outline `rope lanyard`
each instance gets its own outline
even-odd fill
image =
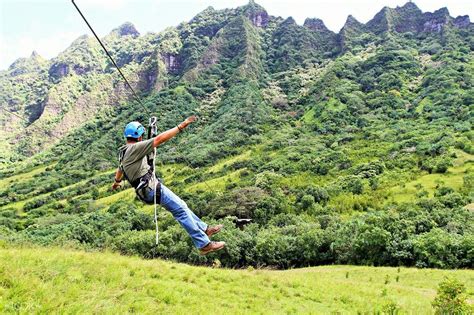
[[[154,210],[155,234],[155,239],[156,245],[158,245],[159,239],[158,215],[157,200],[156,201],[157,192],[156,190],[158,185],[158,180],[156,176],[156,147],[154,147],[153,152],[153,157],[151,161],[149,161],[149,165],[152,169],[153,178],[154,182],[154,190],[153,188],[154,196]],[[157,118],[153,115],[149,120],[148,135],[149,139],[157,135],[157,125],[156,127]],[[161,190],[161,185],[160,188]],[[161,197],[161,192],[160,195]]]
[[[153,169],[153,176],[155,184],[154,191],[154,216],[155,228],[156,236],[155,241],[157,246],[159,242],[159,234],[158,217],[157,199],[156,201],[157,192],[156,191],[158,183],[158,179],[156,178],[155,169]],[[156,158],[156,148],[154,148],[154,155]],[[160,188],[161,190],[161,186],[160,184]],[[160,191],[160,195],[161,197],[161,193]]]

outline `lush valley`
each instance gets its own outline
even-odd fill
[[[225,222],[226,228],[218,237],[228,243],[225,251],[206,258],[198,255],[184,231],[167,212],[159,212],[160,245],[154,246],[152,208],[136,201],[130,188],[115,193],[110,190],[123,128],[129,120],[149,120],[93,38],[82,36],[57,57],[46,61],[36,54],[13,63],[8,70],[0,72],[1,127],[0,192],[0,238],[11,244],[34,244],[72,248],[109,250],[149,258],[165,258],[187,263],[233,267],[267,267],[286,268],[333,264],[446,268],[472,268],[474,263],[474,133],[472,129],[474,98],[474,27],[467,16],[452,18],[446,9],[424,14],[411,1],[402,7],[383,9],[365,25],[351,16],[338,34],[328,30],[320,19],[307,19],[304,25],[270,15],[253,1],[244,7],[222,10],[206,9],[190,21],[157,33],[140,35],[130,23],[123,24],[103,39],[150,111],[158,116],[160,131],[173,126],[191,113],[200,116],[198,124],[158,150],[158,170],[167,185],[180,194],[195,212],[210,222]],[[235,225],[234,218],[252,218],[252,223],[239,230]]]

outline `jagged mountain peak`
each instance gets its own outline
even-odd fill
[[[260,5],[253,0],[249,0],[248,4],[245,6],[250,7],[254,9],[261,10],[265,10],[263,6]]]
[[[343,48],[347,47],[351,41],[351,39],[356,37],[365,32],[365,25],[357,20],[354,16],[350,15],[349,15],[346,20],[345,24],[344,25],[341,29],[339,33],[340,43]]]
[[[322,20],[317,18],[307,18],[304,23],[303,25],[308,28],[315,31],[322,32],[331,32],[326,26]]]
[[[405,15],[409,14],[420,17],[423,13],[422,11],[415,3],[411,2],[407,2],[406,4],[400,7],[401,6],[397,6],[394,10],[397,14],[405,14]]]
[[[449,10],[445,7],[439,9],[433,12],[422,12],[413,2],[409,2],[401,7],[391,8],[385,7],[381,10],[366,24],[367,30],[375,34],[379,34],[387,32],[396,32],[400,33],[409,32],[439,32],[447,26],[452,25],[459,28],[468,27],[470,23],[469,17],[459,17],[455,19],[450,16]]]
[[[90,38],[87,34],[83,34],[74,40],[69,47],[75,46],[77,45],[86,44],[86,43],[89,39]]]
[[[450,16],[450,15],[449,11],[447,7],[443,7],[433,12],[434,15],[441,16]]]
[[[357,20],[353,15],[349,15],[347,18],[345,23],[341,29],[339,33],[342,37],[349,36],[356,31],[357,33],[363,30],[365,26],[365,25]]]
[[[37,51],[35,50],[33,50],[30,56],[30,58],[34,59],[41,58],[41,57]]]
[[[286,18],[282,23],[282,24],[287,25],[295,25],[297,24],[293,17],[289,16],[291,17]]]
[[[271,71],[282,71],[297,65],[302,65],[309,60],[313,62],[337,56],[339,52],[372,43],[381,38],[376,36],[385,32],[401,33],[406,32],[439,32],[446,27],[451,28],[471,27],[469,16],[450,17],[448,9],[442,8],[432,13],[423,13],[412,1],[396,8],[384,7],[366,26],[350,14],[344,26],[337,35],[329,30],[320,18],[307,18],[302,26],[298,25],[292,17],[286,19],[269,16],[266,10],[254,1],[250,0],[247,4],[233,9],[216,10],[210,6],[196,16],[189,22],[183,22],[173,35],[163,41],[163,37],[157,36],[153,41],[141,36],[131,43],[127,40],[141,35],[132,23],[127,22],[112,30],[106,43],[112,53],[120,52],[119,64],[128,64],[132,59],[143,66],[143,82],[152,82],[159,75],[166,80],[166,75],[182,75],[197,65],[206,70],[220,61],[219,57],[224,56],[222,60],[232,60],[232,67],[246,66],[262,56],[261,64],[268,64]],[[83,35],[75,40],[70,47],[48,62],[50,80],[55,84],[69,74],[103,73],[109,71],[109,62],[92,36]],[[160,55],[157,57],[153,49],[142,52],[139,46],[132,46],[136,43],[144,43],[143,47],[153,47],[160,44]],[[246,40],[236,49],[236,39],[247,34]],[[28,58],[24,58],[12,65],[14,69]],[[29,59],[41,59],[35,51]],[[261,48],[264,53],[255,54],[255,59],[251,53],[260,52]],[[217,66],[211,71],[221,71]],[[217,36],[225,29],[224,36]],[[136,47],[136,51],[132,52],[130,47]],[[254,63],[258,65],[250,69],[257,69],[260,63]],[[267,27],[269,21],[272,27]],[[293,54],[288,56],[288,50]]]
[[[39,66],[45,62],[46,60],[43,58],[34,50],[30,55],[29,57],[25,58],[19,58],[12,63],[9,68],[10,71],[15,71],[14,75],[21,73],[29,72],[31,70],[35,70]]]
[[[416,9],[420,10],[418,6],[413,2],[411,1],[409,1],[405,3],[401,8],[412,9]]]
[[[470,26],[471,25],[470,18],[468,15],[464,15],[462,16],[457,16],[453,21],[453,23],[456,27],[461,28],[465,28]]]
[[[205,16],[212,13],[216,12],[215,8],[211,6],[209,6],[194,16],[191,20],[191,21],[195,21],[200,19],[199,18],[202,16]]]
[[[393,19],[392,15],[394,10],[386,6],[385,6],[366,24],[367,28],[374,33],[377,34],[388,31],[390,30],[392,23],[391,23]]]
[[[114,29],[108,34],[110,35],[125,36],[129,36],[138,37],[140,34],[133,24],[130,22],[126,22]]]
[[[363,24],[356,19],[353,15],[348,15],[348,16],[344,25],[344,27],[346,26],[350,27],[357,26],[362,26]]]
[[[267,12],[264,7],[258,4],[254,1],[250,0],[248,4],[238,9],[242,10],[243,14],[247,16],[253,24],[254,26],[259,27],[266,27],[268,23],[269,19],[269,16]]]

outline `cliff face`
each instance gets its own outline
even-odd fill
[[[257,4],[252,0],[250,0],[250,1],[248,5],[243,7],[243,12],[246,17],[251,21],[254,26],[262,28],[262,27],[266,27],[268,23],[270,18],[266,10],[261,6]]]
[[[105,44],[134,87],[141,93],[150,94],[181,83],[192,84],[197,80],[206,80],[205,92],[213,93],[242,80],[258,80],[283,71],[311,67],[334,59],[349,51],[356,52],[370,44],[379,45],[389,38],[393,40],[406,33],[421,38],[432,38],[436,43],[438,35],[443,38],[442,45],[447,45],[446,31],[455,35],[448,40],[464,40],[457,37],[457,31],[472,32],[473,26],[468,16],[451,17],[445,7],[432,13],[422,12],[416,5],[410,2],[401,7],[391,8],[385,7],[366,24],[360,23],[351,15],[337,35],[327,28],[322,20],[315,18],[306,19],[303,26],[299,25],[290,17],[285,20],[269,15],[265,9],[251,0],[247,5],[234,9],[217,10],[209,7],[189,21],[157,33],[141,35],[132,23],[125,23],[113,30],[103,39]],[[51,60],[44,60],[35,52],[28,58],[17,59],[6,71],[0,72],[1,102],[6,108],[26,117],[28,122],[21,121],[4,112],[0,112],[2,131],[14,147],[23,138],[21,129],[34,122],[46,132],[47,136],[38,140],[37,145],[26,147],[22,154],[33,154],[52,142],[51,135],[61,137],[98,115],[130,99],[130,93],[125,87],[118,74],[93,37],[84,35],[75,40],[67,49]]]

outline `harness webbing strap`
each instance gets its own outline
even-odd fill
[[[119,153],[119,167],[122,172],[124,175],[127,181],[133,186],[134,186],[130,179],[129,178],[126,174],[125,170],[122,163],[123,157],[124,159],[125,154],[128,149],[128,147],[127,147]]]

